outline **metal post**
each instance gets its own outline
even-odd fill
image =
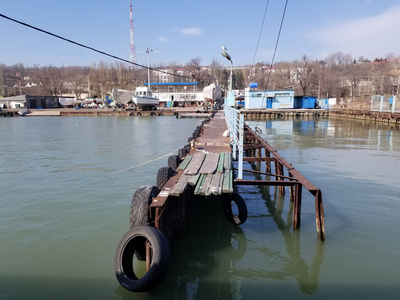
[[[243,179],[243,148],[244,128],[244,115],[241,111],[239,114],[239,141],[238,145],[239,147],[238,170],[238,177],[239,179]]]

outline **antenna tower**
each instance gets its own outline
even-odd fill
[[[133,27],[133,22],[132,5],[132,0],[130,2],[130,60],[133,64],[134,63],[136,59],[135,48],[134,42]]]

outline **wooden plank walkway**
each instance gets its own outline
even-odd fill
[[[180,196],[188,186],[192,186],[195,195],[209,196],[212,195],[220,195],[224,193],[233,193],[233,187],[234,171],[232,167],[232,157],[230,141],[230,137],[223,136],[227,128],[224,113],[220,110],[204,127],[201,134],[194,142],[194,146],[178,167],[175,174],[167,183],[163,188],[158,196],[153,199],[152,207],[162,206],[165,202],[168,196]]]

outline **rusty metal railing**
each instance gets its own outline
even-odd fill
[[[242,170],[246,172],[256,172],[260,174],[268,175],[277,179],[275,180],[245,180],[241,178],[237,178],[234,182],[238,185],[261,185],[278,186],[281,194],[285,194],[285,186],[290,187],[290,199],[294,202],[293,217],[293,228],[297,228],[300,226],[301,214],[302,187],[308,190],[315,198],[316,223],[317,233],[321,240],[325,240],[324,210],[321,190],[316,187],[289,163],[273,148],[250,128],[248,125],[244,124],[244,141],[243,148],[252,154],[243,158],[243,161],[252,162],[266,162],[266,172],[250,170]],[[274,164],[275,173],[271,174],[271,164]],[[287,176],[284,174],[286,169]]]

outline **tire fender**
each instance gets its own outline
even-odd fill
[[[130,291],[135,292],[145,292],[150,291],[157,287],[165,276],[170,262],[170,251],[168,241],[162,232],[153,227],[147,226],[139,226],[130,229],[122,238],[118,245],[114,263],[116,276],[121,286]],[[144,276],[140,278],[137,277],[133,265],[133,261],[135,250],[139,247],[143,247],[147,240],[150,244],[152,249],[152,257],[150,267]]]
[[[155,186],[142,186],[136,190],[133,196],[131,204],[130,213],[130,228],[142,225],[148,225],[149,219],[148,209],[150,204],[151,204],[152,198],[156,197],[159,193],[159,189]]]
[[[166,166],[168,167],[163,167],[158,170],[157,177],[157,187],[160,191],[162,189],[165,184],[166,184],[173,174],[174,172],[171,167]]]
[[[237,193],[235,192],[231,194],[224,197],[223,202],[223,209],[226,217],[231,224],[236,225],[240,225],[244,223],[247,219],[248,212],[247,211],[247,207],[245,202],[241,196]],[[236,205],[238,210],[238,214],[237,215],[233,212],[232,207],[232,205],[233,201]]]

